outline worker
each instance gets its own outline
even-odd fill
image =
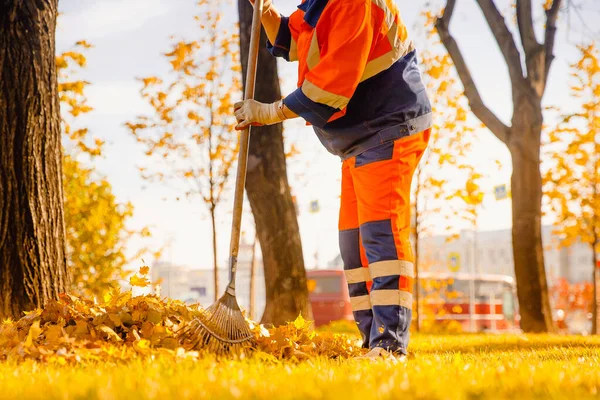
[[[341,202],[339,224],[339,244],[355,320],[363,340],[363,347],[370,349],[363,357],[402,359],[407,353],[412,312],[412,294],[414,271],[414,260],[410,242],[411,222],[410,193],[412,176],[428,143],[432,121],[431,107],[418,67],[416,53],[394,0],[304,0],[289,17],[281,16],[271,1],[266,0],[263,8],[262,23],[268,38],[267,49],[275,56],[298,62],[298,88],[282,100],[268,105],[250,99],[235,104],[238,131],[250,125],[269,125],[300,116],[311,125],[325,148],[342,159]]]

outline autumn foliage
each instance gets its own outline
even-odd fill
[[[68,257],[67,261],[71,274],[72,283],[71,287],[72,293],[99,298],[113,287],[118,287],[120,282],[129,274],[125,268],[132,259],[139,259],[147,250],[141,249],[131,257],[127,253],[127,245],[133,237],[150,237],[150,229],[132,230],[126,226],[133,213],[133,206],[129,203],[119,203],[112,191],[112,187],[107,180],[97,175],[94,168],[85,166],[67,154],[63,159],[63,164],[65,203],[65,216]]]
[[[80,123],[80,117],[94,111],[88,103],[85,90],[91,83],[76,77],[87,64],[86,51],[93,46],[85,41],[79,41],[69,50],[57,56],[58,86],[64,147],[62,164],[63,170],[64,210],[67,252],[67,263],[71,277],[70,291],[75,294],[90,297],[100,297],[112,288],[116,287],[129,274],[125,267],[134,259],[138,259],[149,252],[143,247],[133,254],[128,254],[127,247],[133,237],[144,238],[150,236],[149,228],[129,229],[128,224],[133,215],[133,205],[129,203],[120,203],[113,193],[112,185],[96,171],[92,161],[102,156],[104,143],[101,139],[93,137],[92,133]]]
[[[233,102],[241,98],[241,70],[239,58],[239,36],[231,32],[236,28],[223,18],[228,3],[201,0],[197,2],[199,13],[195,18],[198,26],[198,40],[176,40],[164,55],[171,67],[170,73],[163,78],[152,76],[139,79],[142,84],[141,95],[152,108],[152,112],[126,124],[133,136],[144,148],[149,161],[146,165],[138,167],[142,177],[154,182],[161,182],[179,191],[189,199],[199,199],[207,208],[212,222],[215,296],[219,296],[216,218],[216,210],[224,195],[232,167],[238,154],[238,143],[233,114]]]
[[[577,110],[561,117],[559,122],[549,133],[544,148],[547,158],[545,165],[544,183],[545,199],[551,214],[555,217],[556,231],[563,238],[562,245],[567,246],[579,242],[589,246],[591,253],[589,260],[589,275],[593,282],[595,294],[599,289],[597,285],[599,271],[596,267],[600,252],[600,55],[595,45],[579,46],[580,58],[572,67],[571,96],[580,101]],[[598,309],[596,303],[593,307],[593,332],[598,333]]]
[[[98,361],[124,361],[133,358],[160,354],[180,358],[199,358],[203,353],[203,349],[186,349],[180,345],[176,335],[193,318],[204,311],[198,306],[189,306],[180,301],[161,298],[155,295],[133,296],[132,291],[122,291],[114,287],[98,302],[66,294],[61,296],[60,300],[48,303],[45,308],[30,312],[18,321],[6,320],[0,324],[0,361],[32,359],[59,364]],[[312,330],[312,323],[299,316],[296,320],[285,325],[269,329],[248,320],[256,337],[256,352],[259,357],[269,359],[293,359],[300,360],[315,356],[336,357],[349,357],[362,353],[357,338],[325,332],[317,333]],[[129,282],[139,287],[149,286],[148,267],[143,267]]]
[[[600,245],[600,54],[594,46],[579,46],[581,59],[572,66],[572,76],[571,95],[576,99],[580,99],[581,105],[577,111],[563,116],[557,126],[548,133],[548,140],[544,147],[549,157],[545,166],[547,170],[544,177],[546,199],[559,225],[559,233],[563,236],[565,245],[569,245],[578,240],[591,246],[597,252]],[[590,272],[596,263],[590,258]]]
[[[93,157],[101,155],[104,143],[101,139],[92,137],[88,128],[77,126],[76,122],[78,117],[93,111],[85,94],[85,90],[91,83],[76,77],[77,73],[87,66],[86,50],[93,46],[85,41],[78,41],[71,50],[64,52],[56,57],[58,80],[58,90],[61,107],[61,119],[64,138],[63,142],[66,146],[66,152],[70,154],[74,153],[83,154]]]
[[[484,177],[482,165],[475,165],[473,158],[474,147],[479,140],[463,89],[454,70],[454,65],[450,56],[443,48],[432,25],[436,17],[430,10],[422,14],[427,30],[426,35],[429,46],[420,54],[424,71],[424,82],[431,100],[434,119],[429,144],[413,179],[413,199],[412,203],[413,225],[413,240],[415,248],[415,256],[418,272],[429,269],[427,254],[429,250],[423,244],[422,238],[433,235],[437,226],[443,224],[449,241],[458,238],[462,228],[476,229],[478,215],[483,201],[484,191],[481,186]],[[418,302],[417,324],[425,330],[435,329],[435,318],[438,312],[422,305],[430,300],[435,291],[428,290],[427,295],[419,291]],[[457,327],[450,327],[451,332]]]
[[[422,63],[424,67],[424,82],[431,100],[434,118],[431,137],[427,151],[423,157],[414,178],[414,190],[413,213],[415,215],[414,234],[418,236],[432,235],[434,226],[440,224],[440,217],[443,217],[447,234],[451,240],[457,238],[462,228],[475,229],[477,218],[484,199],[484,189],[481,184],[487,176],[483,171],[503,167],[497,159],[491,159],[484,165],[477,163],[474,157],[481,140],[480,136],[485,133],[483,125],[478,128],[472,117],[465,94],[454,68],[454,64],[450,56],[443,48],[433,27],[436,16],[430,10],[422,14],[426,27],[431,27],[426,31],[428,47],[421,53]]]

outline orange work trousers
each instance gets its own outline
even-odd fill
[[[342,187],[339,226],[340,251],[344,266],[354,317],[363,339],[363,346],[368,348],[381,347],[391,352],[406,354],[409,337],[409,329],[412,317],[412,292],[414,273],[414,259],[410,241],[411,221],[410,197],[412,177],[429,141],[430,129],[420,133],[385,143],[343,161],[342,170]]]

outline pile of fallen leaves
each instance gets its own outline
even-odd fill
[[[180,358],[195,358],[203,356],[204,349],[186,349],[180,346],[176,333],[203,311],[199,306],[189,306],[180,301],[161,298],[155,295],[133,296],[131,291],[122,291],[115,289],[105,296],[102,303],[66,294],[57,301],[50,302],[43,308],[28,313],[18,321],[6,320],[0,324],[0,360],[15,360],[34,359],[46,362],[66,363],[115,360],[127,360],[134,357],[164,355]],[[334,357],[350,357],[360,353],[360,347],[355,338],[327,332],[317,333],[312,329],[312,323],[300,317],[286,325],[269,329],[252,321],[248,321],[256,337],[256,355],[266,358],[279,359],[304,359],[316,356]],[[143,275],[131,279],[140,286],[146,281]]]

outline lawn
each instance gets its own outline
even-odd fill
[[[197,399],[209,397],[224,399],[310,399],[327,398],[348,400],[373,398],[390,399],[394,398],[451,399],[500,398],[521,399],[595,399],[600,397],[600,339],[591,337],[458,335],[438,336],[414,336],[411,347],[411,356],[406,364],[397,364],[317,357],[306,360],[279,360],[267,354],[258,354],[246,360],[217,360],[211,357],[174,357],[170,354],[155,353],[151,356],[135,357],[128,361],[105,362],[87,361],[81,364],[41,363],[29,360],[0,363],[0,398],[87,399]]]

